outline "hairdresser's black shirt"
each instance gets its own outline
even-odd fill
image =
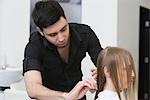
[[[58,52],[55,46],[47,41],[43,36],[41,36],[39,32],[32,33],[32,35],[30,37],[28,44],[26,45],[23,63],[23,74],[28,71],[33,70],[37,70],[41,72],[43,84],[45,86],[48,88],[60,91],[69,91],[75,86],[78,81],[82,80],[81,63],[82,59],[86,56],[86,51],[89,54],[94,64],[96,65],[97,56],[101,50],[102,49],[98,39],[95,34],[89,26],[81,24],[76,24],[74,23],[68,25],[70,25],[70,32],[71,36],[70,40],[70,44],[69,62],[67,63],[63,62],[63,61],[60,57]],[[88,66],[82,66],[85,67],[90,67]]]

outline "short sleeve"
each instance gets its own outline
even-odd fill
[[[41,71],[41,67],[40,69],[41,65],[41,56],[40,52],[41,54],[40,49],[38,44],[33,42],[29,42],[26,47],[25,50],[24,54],[23,67],[23,74],[28,71],[31,70],[36,70]]]

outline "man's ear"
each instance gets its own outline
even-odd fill
[[[109,70],[108,71],[108,66],[104,66],[104,73],[106,77],[110,77]]]
[[[36,28],[43,37],[44,35],[40,28],[38,27],[36,27]]]

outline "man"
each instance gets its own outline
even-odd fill
[[[59,3],[55,1],[50,0],[48,1],[40,1],[35,4],[35,8],[33,9],[32,16],[34,21],[37,26],[38,32],[32,33],[30,37],[29,42],[26,47],[25,50],[25,57],[23,63],[23,70],[25,82],[27,90],[28,93],[31,98],[34,98],[40,100],[63,100],[68,97],[63,94],[72,90],[75,85],[82,79],[81,62],[84,57],[86,56],[86,52],[88,52],[94,64],[96,65],[97,56],[102,49],[98,39],[95,34],[89,26],[81,24],[72,23],[68,23],[63,10]],[[84,95],[84,97],[80,100],[86,100]],[[92,72],[95,73],[96,71]]]

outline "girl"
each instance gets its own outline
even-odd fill
[[[97,62],[97,80],[98,88],[97,93],[96,93],[98,97],[96,100],[135,100],[135,73],[134,62],[132,57],[130,53],[126,50],[122,48],[116,47],[106,47],[105,49],[101,51],[98,57]]]

